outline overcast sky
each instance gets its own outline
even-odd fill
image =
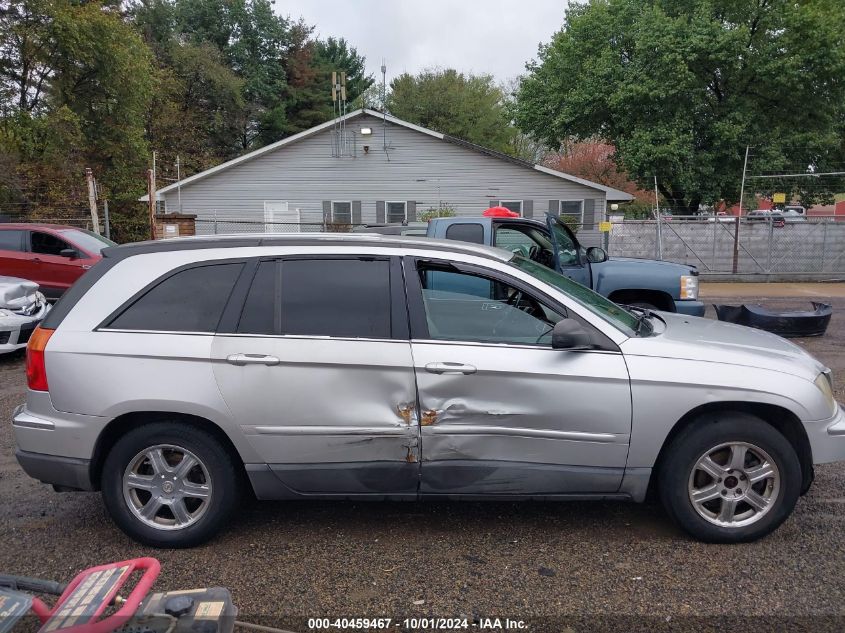
[[[525,63],[536,56],[539,43],[547,43],[562,24],[567,0],[276,0],[276,11],[293,18],[304,17],[307,23],[316,25],[316,34],[320,37],[344,37],[366,57],[369,71],[379,80],[381,60],[386,59],[388,80],[403,72],[414,73],[431,66],[453,67],[461,71],[493,74],[499,81],[506,81],[524,72]]]

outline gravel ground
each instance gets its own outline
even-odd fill
[[[59,494],[25,476],[14,460],[11,426],[0,429],[0,571],[67,581],[80,569],[113,560],[152,555],[164,563],[157,587],[170,590],[217,585],[231,588],[242,619],[305,630],[307,617],[401,617],[408,616],[469,617],[471,631],[473,616],[523,619],[529,631],[634,630],[715,630],[752,624],[759,629],[845,630],[845,464],[817,467],[815,484],[783,527],[761,542],[736,546],[703,545],[690,539],[671,524],[657,504],[591,503],[251,503],[225,532],[204,547],[179,551],[158,551],[135,544],[114,527],[96,493]],[[834,320],[825,338],[797,341],[833,368],[838,399],[845,400],[845,298],[836,298]],[[24,396],[23,356],[0,357],[0,413],[7,421]],[[766,304],[787,307],[797,300],[780,298]],[[431,630],[399,627],[392,630]]]

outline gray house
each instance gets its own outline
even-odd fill
[[[197,214],[197,234],[214,232],[320,230],[328,224],[353,224],[415,221],[425,210],[448,204],[461,216],[477,216],[490,206],[503,205],[525,217],[544,218],[546,213],[571,215],[583,227],[579,234],[585,243],[597,241],[597,223],[605,217],[609,202],[631,200],[629,194],[544,167],[528,163],[456,138],[424,128],[366,108],[325,123],[199,173],[157,191],[157,198],[164,211]]]

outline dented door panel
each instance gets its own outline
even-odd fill
[[[215,378],[233,417],[252,445],[290,493],[304,495],[325,493],[346,494],[416,493],[419,473],[419,428],[416,414],[414,377],[409,342],[402,341],[280,336],[217,335],[212,350]],[[233,365],[226,359],[235,354],[262,355],[278,358],[278,364]]]
[[[550,495],[580,492],[614,492],[619,488],[626,461],[631,429],[631,397],[628,373],[622,354],[607,352],[582,352],[518,346],[416,341],[412,345],[419,393],[422,449],[421,494],[499,494]],[[456,363],[476,367],[475,373],[432,373],[425,368],[432,363]]]

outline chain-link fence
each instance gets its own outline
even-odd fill
[[[704,274],[775,275],[845,275],[845,216],[817,216],[748,218],[720,217],[673,217],[661,220],[614,220],[606,239],[607,249],[611,255],[618,256],[652,258],[694,265]]]
[[[251,220],[241,220],[229,218],[213,219],[201,219],[197,218],[195,222],[197,235],[236,234],[242,233],[246,234],[298,233],[333,232],[352,232],[360,227],[356,225],[339,223],[302,223],[280,222],[258,222]]]

